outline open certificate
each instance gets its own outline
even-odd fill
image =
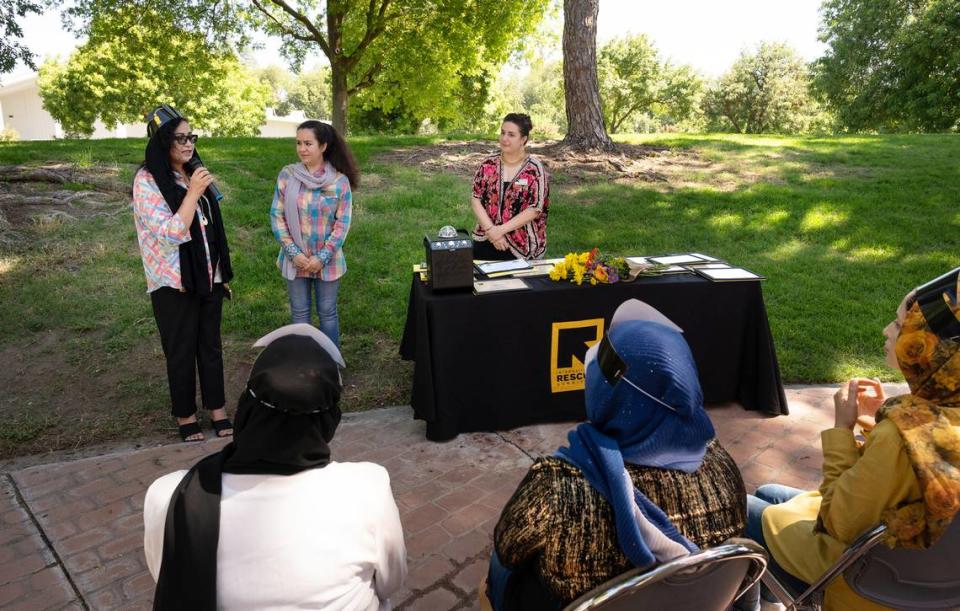
[[[672,255],[656,257],[647,257],[648,260],[655,263],[665,265],[678,265],[703,263],[717,260],[711,257],[709,259],[697,254],[679,254],[677,255]]]
[[[713,281],[737,281],[764,280],[764,277],[742,268],[729,267],[727,268],[705,268],[701,267],[696,269],[696,273]]]
[[[521,279],[512,279],[504,279],[481,281],[474,281],[474,291],[477,295],[488,293],[492,293],[508,291],[525,290],[531,287]]]
[[[475,265],[483,274],[487,275],[497,273],[530,269],[531,265],[526,260],[520,259],[512,259],[514,260],[483,262]]]

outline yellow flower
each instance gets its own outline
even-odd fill
[[[597,280],[595,277],[591,277],[590,279],[590,283],[591,285],[595,285],[597,284]]]

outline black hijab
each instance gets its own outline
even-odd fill
[[[152,175],[165,200],[173,213],[177,212],[187,192],[185,188],[176,183],[170,161],[170,150],[174,140],[174,131],[184,119],[180,117],[169,120],[161,125],[149,140],[146,148],[144,166]],[[199,215],[195,215],[189,229],[191,240],[180,245],[179,250],[182,286],[189,292],[205,295],[210,293],[212,288],[207,269],[207,255],[203,245],[203,233],[200,226]],[[202,211],[210,219],[205,233],[214,271],[219,263],[222,282],[229,282],[233,277],[228,246],[219,204],[209,187],[202,196],[207,200]],[[195,149],[193,159],[200,160]]]
[[[312,338],[302,335],[287,335],[272,341],[256,360],[244,392],[238,402],[233,441],[220,451],[201,460],[189,470],[173,493],[166,518],[161,566],[154,601],[154,610],[214,610],[217,602],[217,554],[223,473],[291,475],[307,469],[322,468],[330,462],[329,444],[340,421],[341,413],[338,406],[342,385],[339,369],[333,356]]]

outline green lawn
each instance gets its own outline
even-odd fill
[[[696,250],[724,258],[767,276],[764,293],[785,382],[836,382],[856,373],[896,380],[883,366],[881,333],[906,289],[960,264],[960,137],[947,135],[807,138],[720,135],[629,136],[625,141],[669,147],[672,152],[700,160],[674,175],[671,183],[578,182],[558,172],[552,189],[548,257],[598,246],[609,252],[633,255]],[[27,227],[13,245],[0,246],[0,354],[20,367],[13,390],[0,403],[0,415],[17,426],[0,428],[0,455],[90,443],[169,429],[163,367],[130,215]],[[340,290],[342,341],[348,365],[346,410],[408,402],[410,366],[399,362],[397,350],[405,313],[411,264],[422,259],[422,233],[445,224],[468,226],[471,218],[467,197],[470,176],[435,173],[374,160],[379,151],[431,143],[433,139],[354,137],[350,141],[365,173],[355,196],[354,221],[346,246],[349,271]],[[234,301],[225,307],[226,364],[233,389],[241,385],[253,354],[247,347],[253,339],[288,320],[285,287],[274,265],[277,249],[266,218],[278,169],[296,160],[291,139],[203,139],[197,147],[220,180],[236,276]],[[64,161],[88,165],[118,164],[127,180],[142,157],[143,140],[0,143],[0,165]],[[81,394],[88,405],[91,395],[109,408],[85,408],[80,415],[68,409],[71,398]],[[70,432],[75,425],[87,432],[78,436]]]

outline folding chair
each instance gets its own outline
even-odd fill
[[[693,609],[706,611],[727,609],[732,602],[757,582],[767,565],[767,555],[763,548],[749,539],[731,539],[718,546],[702,550],[647,570],[633,569],[591,590],[568,605],[563,611],[584,611],[588,610],[621,611],[640,609]]]
[[[955,518],[942,537],[930,549],[922,550],[899,548],[892,549],[880,544],[886,531],[886,526],[882,524],[875,526],[856,539],[830,568],[803,593],[792,592],[769,571],[763,575],[762,580],[769,590],[791,611],[802,609],[818,609],[822,606],[825,590],[841,573],[853,591],[868,600],[893,608],[906,610],[921,609],[960,609],[960,520]]]

